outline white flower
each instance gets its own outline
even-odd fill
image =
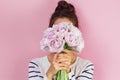
[[[81,38],[80,43],[76,48],[76,49],[79,53],[83,50],[84,46],[84,40],[82,39]]]
[[[60,37],[58,36],[54,37],[56,38],[51,39],[48,45],[50,50],[50,52],[61,52],[64,48],[65,41]]]
[[[49,45],[48,47],[49,41],[47,38],[43,38],[40,42],[40,46],[41,50],[46,51],[50,50],[49,49]]]
[[[84,47],[84,41],[82,37],[82,33],[80,31],[77,27],[73,26],[73,24],[69,22],[62,22],[56,25],[52,25],[54,26],[51,28],[49,28],[44,31],[44,35],[42,40],[40,42],[41,49],[46,51],[55,52],[61,52],[64,48],[65,43],[68,43],[66,44],[75,50],[79,51],[80,53],[81,51]]]
[[[77,28],[73,26],[71,26],[68,31],[68,33],[66,33],[65,38],[65,40],[69,46],[78,46],[79,42],[80,44],[81,33],[78,28]]]

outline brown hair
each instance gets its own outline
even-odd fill
[[[74,6],[72,4],[65,2],[67,1],[61,0],[58,2],[58,4],[55,10],[50,19],[49,26],[50,27],[52,27],[53,23],[54,25],[55,20],[57,20],[59,18],[67,18],[72,22],[74,26],[78,27],[78,19],[76,15]]]

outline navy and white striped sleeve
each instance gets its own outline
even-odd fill
[[[76,77],[76,80],[92,80],[94,71],[94,64],[92,63],[88,63],[84,70],[83,70],[81,74]]]
[[[44,75],[42,74],[38,65],[36,62],[31,60],[29,63],[28,70],[28,76],[29,80],[47,80],[47,77],[46,76],[42,76]]]

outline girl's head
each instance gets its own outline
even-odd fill
[[[57,6],[55,10],[50,19],[49,27],[52,27],[53,24],[57,24],[61,22],[69,22],[73,23],[74,26],[78,27],[78,19],[75,13],[75,9],[73,5],[69,3],[65,2],[67,1],[62,0],[60,1],[59,1]]]

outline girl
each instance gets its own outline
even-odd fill
[[[46,56],[40,58],[36,58],[30,61],[29,66],[29,80],[54,80],[54,77],[56,73],[60,70],[64,70],[63,69],[67,70],[69,76],[69,80],[92,80],[93,73],[94,69],[94,66],[92,62],[88,60],[83,59],[78,56],[71,51],[70,51],[66,49],[62,50],[67,54],[64,54],[52,53]],[[52,15],[50,20],[49,27],[52,27],[53,24],[57,24],[63,22],[71,22],[74,26],[78,27],[78,21],[77,17],[75,13],[75,9],[73,5],[62,0],[63,1],[59,1],[54,13]]]

